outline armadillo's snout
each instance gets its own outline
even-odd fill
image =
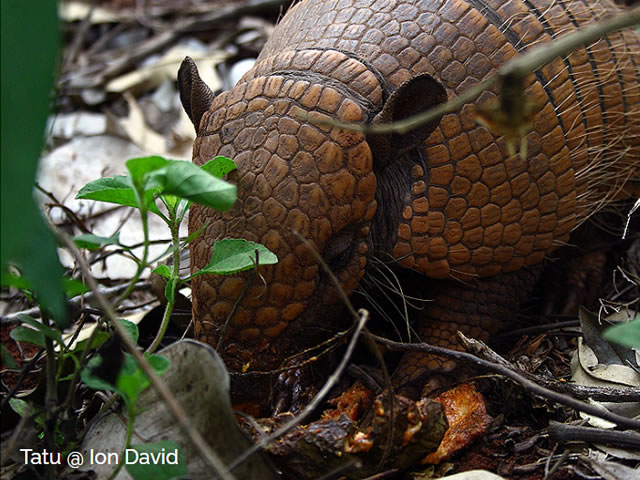
[[[225,214],[194,205],[190,214],[190,232],[207,225],[205,232],[192,245],[192,269],[198,270],[208,263],[213,241],[224,238],[243,238],[263,244],[278,256],[279,264],[228,277],[202,276],[193,281],[194,316],[198,338],[211,344],[222,344],[221,353],[231,370],[251,369],[262,370],[278,367],[284,357],[306,343],[317,316],[317,306],[340,302],[337,291],[324,274],[314,250],[323,256],[348,295],[355,289],[363,273],[369,251],[369,223],[375,212],[376,179],[373,170],[371,152],[363,134],[338,128],[316,120],[364,121],[365,116],[361,107],[332,88],[282,76],[255,79],[217,97],[209,111],[202,116],[194,149],[194,162],[201,164],[217,155],[224,155],[234,160],[238,168],[228,176],[238,187],[238,202]]]

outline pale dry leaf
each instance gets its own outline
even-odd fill
[[[58,4],[58,13],[61,20],[68,23],[76,21],[83,21],[87,16],[92,6],[90,3],[83,2],[63,1]],[[117,23],[121,18],[116,11],[100,7],[95,7],[92,13],[90,22],[93,24],[106,23]]]
[[[228,54],[220,50],[203,54],[199,49],[196,51],[184,45],[176,45],[168,50],[158,59],[151,64],[143,66],[125,74],[115,78],[108,83],[105,88],[107,92],[119,93],[132,90],[138,93],[154,89],[167,79],[176,80],[177,72],[181,63],[186,56],[196,55],[202,79],[215,91],[220,87],[221,81],[217,75],[214,66],[227,58]]]
[[[169,369],[163,374],[162,378],[190,418],[190,422],[195,426],[214,451],[227,463],[234,459],[252,445],[237,425],[231,407],[229,396],[229,378],[221,360],[210,346],[191,340],[183,340],[163,349],[158,353],[169,360]],[[164,403],[151,387],[140,395],[137,405],[140,412],[136,417],[134,443],[139,443],[141,438],[148,442],[171,439],[180,445],[180,453],[186,456],[190,478],[213,478],[211,473]],[[85,457],[91,449],[97,451],[122,452],[126,427],[117,415],[101,418],[90,430],[81,447]],[[255,478],[275,480],[275,475],[258,453],[234,469],[235,478]],[[106,479],[113,468],[85,464],[82,468],[96,470],[98,480]],[[131,477],[120,474],[116,479],[126,479]]]

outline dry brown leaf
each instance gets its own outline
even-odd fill
[[[472,384],[462,384],[440,395],[435,400],[442,404],[450,427],[446,432],[438,450],[429,454],[423,459],[422,463],[437,464],[449,458],[455,453],[468,445],[487,430],[492,420],[486,411],[486,405],[483,397]]]

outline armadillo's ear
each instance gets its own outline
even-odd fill
[[[195,128],[197,133],[199,129],[200,121],[204,113],[207,112],[214,98],[214,94],[201,78],[195,63],[188,55],[183,61],[178,72],[178,83],[181,102],[185,110],[192,122]]]
[[[376,125],[385,124],[405,119],[426,111],[439,104],[447,101],[447,94],[443,86],[428,74],[421,74],[405,82],[392,93],[385,103],[381,111],[374,117],[372,124]],[[421,144],[433,131],[439,123],[440,117],[426,124],[422,125],[404,133],[392,133],[368,134],[367,139],[375,158],[376,162],[386,163],[401,154]]]

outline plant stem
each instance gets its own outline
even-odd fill
[[[138,264],[136,271],[127,288],[113,304],[113,308],[115,311],[123,301],[129,297],[129,296],[135,288],[136,284],[147,264],[149,248],[148,211],[142,199],[142,195],[138,193],[137,189],[133,189],[136,191],[143,230],[143,241],[144,241],[142,258]]]
[[[174,304],[174,300],[166,299],[168,300],[165,309],[160,327],[151,345],[147,348],[146,353],[151,354],[157,349],[161,342],[166,332],[171,315],[173,310]]]
[[[55,438],[57,411],[56,407],[58,394],[56,358],[53,340],[47,335],[45,335],[46,361],[46,382],[45,405],[45,412],[46,418],[44,434],[45,434],[45,443],[50,452],[56,451],[56,442]],[[55,479],[55,471],[53,465],[48,465],[46,470],[47,478],[52,480]],[[43,309],[42,314],[42,320],[44,325],[51,327],[48,314]]]
[[[65,402],[59,407],[58,411],[61,412],[65,411],[70,407],[76,392],[78,386],[81,373],[86,363],[94,340],[100,330],[97,324],[86,341],[86,342],[79,360],[79,367],[75,369],[71,382],[69,384],[69,390]]]
[[[179,242],[180,244],[179,231],[180,219],[177,218],[177,210],[169,207],[169,226],[171,231],[173,254],[173,263],[172,280],[175,279],[176,283],[175,289],[179,287],[180,283],[179,277],[180,261]],[[166,296],[167,302],[161,324],[157,334],[152,343],[147,349],[147,353],[151,354],[158,348],[166,332],[175,303],[175,290],[172,295]]]
[[[132,437],[133,431],[133,427],[135,419],[135,412],[130,407],[128,410],[127,435],[126,433],[125,447],[121,455],[117,466],[107,480],[114,480],[124,465],[126,456],[126,451],[130,446],[130,442]]]

